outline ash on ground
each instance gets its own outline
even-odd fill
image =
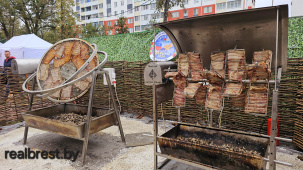
[[[87,115],[81,115],[73,113],[63,113],[61,114],[49,117],[51,119],[58,120],[62,122],[66,122],[71,123],[78,125],[82,123],[85,123],[87,120]],[[91,116],[91,118],[96,118],[93,116]]]

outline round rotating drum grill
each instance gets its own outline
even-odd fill
[[[87,148],[89,134],[96,132],[112,125],[118,125],[122,141],[125,142],[124,134],[122,128],[117,106],[114,97],[114,91],[110,82],[109,76],[107,71],[101,69],[107,61],[107,53],[103,51],[99,51],[95,44],[90,45],[88,42],[75,38],[70,38],[58,42],[51,47],[44,55],[41,60],[36,72],[26,79],[22,86],[23,90],[30,94],[29,106],[28,113],[22,114],[26,122],[24,136],[24,144],[26,143],[28,130],[29,126],[40,129],[79,139],[84,141],[82,153],[82,164],[84,164]],[[89,89],[91,87],[88,107],[86,124],[82,124],[81,126],[70,126],[67,124],[45,120],[45,117],[39,112],[31,111],[33,96],[35,94],[39,97],[46,97],[53,102],[62,103],[66,103],[74,101],[84,95]],[[93,95],[97,74],[105,74],[106,79],[109,87],[110,96],[113,102],[113,109],[109,109],[106,114],[97,118],[91,119],[92,113],[96,114],[105,112],[100,108],[92,108],[93,99]],[[59,113],[60,108],[64,108],[63,111],[68,112],[66,110],[83,111],[87,110],[82,106],[65,104],[62,106],[54,107],[53,111],[49,110],[53,108],[45,108],[44,115],[50,112]],[[104,58],[102,62],[99,63],[99,59],[97,54],[103,54]],[[31,90],[27,89],[27,84],[32,80],[33,82]],[[34,91],[36,81],[38,85],[38,89]],[[62,98],[64,92],[66,92],[68,97]],[[62,47],[63,51],[57,53]],[[64,128],[70,129],[68,131],[64,130]],[[88,49],[83,50],[83,46]],[[90,126],[91,122],[93,122],[91,128]],[[81,55],[84,50],[85,54]]]

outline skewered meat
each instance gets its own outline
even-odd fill
[[[203,70],[203,65],[201,61],[200,54],[198,53],[189,53],[191,52],[188,53],[189,65],[191,70],[192,80],[194,81],[198,81],[202,79],[203,77],[202,78],[201,74]]]
[[[214,61],[220,61],[225,60],[225,56],[224,53],[220,53],[222,52],[211,55],[211,60]]]
[[[73,56],[72,61],[75,66],[76,66],[77,70],[81,68],[81,66],[86,62],[79,56]]]
[[[251,82],[254,82],[258,80],[269,80],[271,75],[271,71],[270,68],[268,68],[267,64],[263,63],[265,62],[259,62],[261,63],[252,64],[248,65],[246,69],[247,69],[247,74]]]
[[[228,52],[227,50],[228,68],[228,76],[229,80],[241,81],[239,82],[241,82],[245,75],[245,51],[243,50],[229,50]]]
[[[208,71],[206,71],[202,73],[203,77],[204,77],[208,80],[210,84],[222,84],[224,80],[218,73],[212,70]]]
[[[50,65],[48,64],[41,64],[39,70],[39,72],[38,79],[44,81],[48,78],[49,70]]]
[[[89,62],[86,68],[89,72],[91,70],[94,69],[97,65],[97,56],[96,56],[90,61],[92,62]]]
[[[183,93],[184,89],[180,89],[176,87],[175,86],[173,101],[173,105],[176,106],[185,106],[185,98],[186,98],[184,94]]]
[[[83,71],[79,73],[76,77],[76,79],[79,78],[88,73],[88,72],[85,68]],[[92,82],[92,75],[91,75],[86,78],[82,80],[85,80],[90,83]]]
[[[221,103],[222,97],[221,93],[222,89],[221,86],[217,85],[209,85],[208,87],[206,103],[205,102],[205,107],[209,108],[210,109],[217,110],[221,110],[222,108],[222,101]]]
[[[194,97],[197,105],[205,105],[206,95],[207,90],[207,86],[205,85],[201,85],[197,91],[195,96]]]
[[[44,58],[42,62],[44,64],[48,64],[54,59],[55,55],[55,49],[53,48],[50,50],[49,51],[45,57]]]
[[[183,76],[179,73],[179,74],[174,77],[173,80],[173,81],[175,85],[176,86],[181,89],[184,89],[186,85],[186,81],[187,82],[185,77]]]
[[[61,96],[62,99],[70,99],[72,94],[72,85],[68,86],[62,89]]]
[[[72,55],[76,56],[74,55],[80,55],[80,41],[76,41],[73,45],[72,50]]]
[[[88,89],[89,84],[90,83],[84,80],[82,80],[77,82],[74,84],[78,89],[81,89],[79,90],[84,91],[87,87]]]
[[[53,81],[52,76],[49,76],[44,83],[43,89],[45,90],[46,89],[50,89],[52,85]]]
[[[245,88],[244,89],[240,95],[236,96],[231,96],[230,99],[231,104],[233,107],[234,108],[244,108],[245,106],[246,91]]]
[[[236,96],[240,95],[242,91],[244,86],[243,87],[242,83],[226,83],[225,88],[223,94],[225,96],[232,96],[230,95]]]
[[[90,54],[89,56],[89,46],[87,44],[81,43],[80,44],[81,54],[81,58],[85,60],[89,58]]]
[[[243,50],[228,50],[227,53],[228,60],[244,60],[245,58],[245,51]]]
[[[64,55],[65,56],[71,57],[72,50],[74,42],[75,41],[70,41],[72,42],[65,42],[65,46]]]
[[[174,77],[178,75],[180,73],[176,72],[166,72],[165,77],[166,78],[170,77]]]
[[[64,55],[63,57],[58,59],[54,59],[54,66],[56,67],[60,67],[66,63],[69,62],[70,58],[70,55]]]
[[[61,58],[64,52],[65,46],[65,44],[63,43],[56,45],[56,53],[55,54],[56,58]]]
[[[245,113],[255,113],[266,114],[267,112],[267,96],[268,88],[265,86],[251,86],[249,89],[245,102]]]
[[[258,51],[254,52],[253,62],[263,62],[267,64],[269,67],[270,65],[272,55],[272,51],[268,50],[264,50],[266,51]]]
[[[51,74],[52,76],[53,82],[57,82],[57,81],[61,82],[62,80],[61,73],[60,72],[60,68],[54,68],[51,70]]]
[[[249,78],[252,82],[255,82],[257,80],[269,80],[271,76],[271,70],[270,65],[272,54],[273,53],[269,50],[265,50],[267,51],[260,51],[254,52],[253,64],[249,65],[247,69],[248,74]]]
[[[184,93],[186,97],[190,98],[194,98],[195,94],[196,95],[198,88],[203,84],[199,83],[189,83],[185,89],[184,88]]]
[[[58,86],[62,84],[62,81],[57,81],[52,83],[51,88],[57,87]],[[51,94],[51,97],[59,98],[60,96],[60,94],[61,90],[56,91],[55,93]]]
[[[185,54],[181,54],[179,55],[178,64],[178,72],[180,72],[183,76],[187,77],[189,72],[189,60],[187,55]]]
[[[218,53],[211,55],[211,70],[213,70],[217,72],[220,76],[224,78],[225,76],[225,57],[224,53]]]

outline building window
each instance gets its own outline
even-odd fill
[[[148,20],[148,15],[141,15],[141,20],[143,21]]]
[[[99,4],[99,9],[102,9],[103,7],[103,3]]]
[[[128,24],[133,23],[133,18],[129,18],[128,20]]]
[[[135,6],[134,11],[135,9],[135,12],[139,11],[139,7],[141,6]]]
[[[124,15],[124,10],[121,10],[121,15]]]
[[[100,13],[98,14],[99,18],[103,18],[104,17],[103,14],[104,13]]]
[[[125,5],[124,4],[124,0],[121,0],[121,6]]]
[[[85,20],[85,16],[81,16],[81,19],[82,21]]]
[[[81,4],[85,3],[84,2],[84,0],[81,0]]]
[[[111,26],[111,21],[108,21],[107,24],[107,26]]]
[[[154,10],[156,7],[156,3],[152,3],[151,6],[151,10]]]
[[[132,0],[127,0],[127,4],[132,4]]]
[[[111,3],[107,4],[107,8],[111,8],[111,4],[109,4]]]
[[[220,3],[216,4],[217,10],[221,10],[226,9],[226,2],[222,2],[224,3]]]
[[[104,25],[104,22],[103,21],[99,21],[99,25],[102,26]]]
[[[159,19],[160,18],[160,14],[158,12],[157,14],[153,14],[152,17],[152,19]]]
[[[184,18],[188,18],[188,10],[184,10]]]
[[[184,3],[187,4],[188,4],[188,1],[190,0],[184,0]]]
[[[194,3],[199,3],[199,0],[194,0]]]
[[[96,26],[98,25],[98,22],[93,22],[93,25]]]
[[[231,1],[227,2],[227,9],[232,9],[241,7],[241,0],[233,0],[235,1]]]
[[[133,33],[133,28],[128,28],[129,33]]]
[[[107,15],[109,18],[111,16],[111,12],[108,12]]]
[[[141,31],[143,31],[147,28],[149,28],[149,25],[141,25]]]
[[[91,6],[87,7],[86,7],[85,11],[91,11]]]
[[[118,21],[116,19],[115,24],[116,25],[118,25]]]
[[[81,8],[81,12],[85,12],[85,8]]]
[[[148,10],[148,6],[150,5],[142,5],[141,8],[142,12],[144,10]]]
[[[162,17],[160,18],[164,18],[164,12],[161,12],[160,16]]]
[[[112,35],[112,30],[108,31],[107,32],[108,35]]]
[[[98,5],[94,5],[93,7],[92,5],[92,10],[98,10]]]
[[[172,12],[172,17],[175,18],[179,17],[179,12]]]
[[[140,26],[135,26],[135,31],[140,31]]]
[[[77,6],[76,9],[78,12],[80,10],[80,6]]]
[[[140,20],[140,16],[135,16],[135,21],[139,21]]]
[[[129,9],[128,12],[128,14],[132,14],[132,9]]]
[[[116,9],[117,5],[117,2],[114,2],[114,6]]]
[[[212,13],[212,6],[207,6],[209,7],[204,7],[204,13]]]
[[[197,16],[198,16],[198,8],[194,9],[194,17]]]

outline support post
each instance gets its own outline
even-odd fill
[[[178,106],[177,108],[178,114],[178,122],[181,122],[181,107]]]
[[[106,80],[109,87],[110,95],[112,100],[112,104],[114,108],[116,115],[117,120],[120,133],[122,141],[125,142],[125,137],[123,131],[121,122],[119,113],[115,100],[113,89],[111,84],[109,75],[107,71],[105,71]]]
[[[82,153],[82,165],[84,165],[87,149],[89,136],[90,126],[92,110],[93,100],[93,95],[95,87],[96,77],[96,71],[94,71],[92,77],[92,82],[90,92],[90,94],[88,106],[87,119],[85,129],[84,139]]]
[[[157,142],[158,128],[157,111],[156,93],[156,86],[154,83],[153,88],[153,122],[154,134],[153,132],[154,138],[154,170],[155,170],[159,169],[157,167],[158,160],[157,159]]]
[[[23,145],[25,145],[27,141],[28,129],[29,128],[27,124],[25,122],[25,128],[24,132]],[[30,94],[29,102],[29,106],[28,111],[31,111],[32,107],[33,99],[33,94]],[[36,81],[34,78],[32,81],[32,85],[31,90],[34,91],[35,87]]]
[[[271,123],[271,128],[270,141],[270,145],[269,162],[269,169],[271,170],[275,170],[276,168],[276,162],[275,164],[276,156],[276,141],[275,137],[277,136],[277,119],[278,115],[277,112],[278,94],[278,90],[273,90],[272,108]]]

